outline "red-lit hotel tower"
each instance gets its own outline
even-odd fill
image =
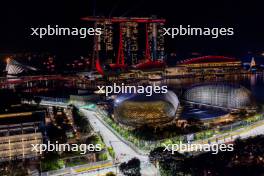
[[[164,43],[163,28],[165,21],[164,19],[158,19],[153,17],[149,18],[123,17],[114,17],[110,18],[98,17],[87,17],[82,19],[86,21],[91,21],[95,23],[95,27],[99,27],[102,28],[102,35],[98,36],[95,36],[94,43],[93,66],[100,60],[110,64],[111,68],[124,68],[131,67],[139,69],[146,69],[156,67],[160,67],[164,66],[164,59],[165,55],[164,48]]]
[[[164,60],[165,56],[165,42],[163,33],[164,33],[163,29],[164,27],[164,23],[150,23],[148,26],[149,38],[149,40],[152,56],[153,59],[158,59]]]
[[[138,34],[138,23],[136,22],[127,22],[123,23],[120,23],[120,29],[122,33],[124,56],[125,60],[125,64],[126,63],[130,65],[135,64],[138,62],[138,41],[139,32]]]
[[[113,61],[109,61],[113,59],[114,50],[113,41],[113,23],[109,20],[97,20],[99,21],[95,21],[95,28],[101,28],[102,30],[102,34],[98,36],[95,36],[94,40],[93,51],[93,58],[92,65],[94,68],[95,62],[95,60],[98,58],[104,58],[107,62],[111,62]]]

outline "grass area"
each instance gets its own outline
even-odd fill
[[[73,105],[73,112],[72,112],[74,120],[75,125],[78,127],[78,131],[80,131],[82,133],[88,133],[92,131],[90,130],[92,130],[90,125],[88,121],[85,117],[84,114],[75,107]]]
[[[108,159],[107,153],[103,152],[105,153],[99,153],[98,157],[98,161],[104,161]]]
[[[114,159],[115,157],[115,153],[112,147],[108,147],[107,149],[110,156]]]
[[[66,163],[66,167],[73,167],[79,165],[87,164],[87,161],[81,160],[82,159],[78,159],[73,161],[67,162]]]
[[[50,152],[42,161],[41,159],[41,170],[44,171],[57,170],[63,168],[65,164],[63,160],[61,159],[60,158],[58,154],[54,152]]]

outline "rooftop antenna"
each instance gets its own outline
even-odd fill
[[[98,50],[97,37],[99,36],[94,35],[94,40],[93,38],[95,45],[94,44],[93,48],[94,46],[92,56],[91,69],[93,70],[96,64],[95,61],[98,57]],[[96,13],[96,0],[93,0],[93,17],[95,17]],[[97,27],[96,22],[94,25],[95,29]]]
[[[96,0],[93,0],[93,16],[97,15],[96,14]]]

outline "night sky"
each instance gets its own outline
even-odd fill
[[[197,52],[205,54],[217,54],[241,56],[246,54],[250,51],[259,53],[264,51],[264,26],[263,22],[264,18],[263,7],[261,1],[234,1],[230,0],[212,1],[206,1],[188,0],[180,1],[164,0],[160,1],[154,0],[76,0],[67,1],[65,0],[57,1],[53,0],[37,1],[14,1],[1,1],[0,4],[0,53],[26,52],[30,51],[39,52],[50,52],[70,57],[87,54],[90,49],[90,39],[80,39],[77,37],[50,37],[47,39],[40,39],[30,36],[31,31],[29,27],[34,27],[43,26],[49,24],[59,24],[69,27],[84,24],[79,20],[82,17],[94,15],[111,16],[148,16],[155,15],[167,19],[167,27],[181,24],[186,25],[188,24],[199,27],[233,27],[235,32],[234,36],[221,37],[217,39],[212,39],[209,37],[197,37],[193,36],[187,37],[177,37],[173,39],[165,38],[168,45],[167,50],[179,53],[184,53]]]

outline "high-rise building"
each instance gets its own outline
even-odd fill
[[[254,58],[253,56],[250,64],[250,68],[256,67],[256,63]]]
[[[158,23],[150,23],[148,24],[148,28],[149,44],[151,56],[152,60],[164,60],[165,56],[165,41],[163,33],[164,31],[163,32],[164,23],[160,23],[162,22]]]
[[[102,29],[102,35],[98,36],[95,36],[94,45],[94,49],[93,60],[99,59],[105,63],[109,63],[111,61],[115,61],[116,66],[121,66],[122,64],[131,65],[135,65],[139,63],[143,60],[148,60],[149,65],[163,65],[163,64],[151,62],[149,61],[163,61],[165,57],[165,48],[164,44],[163,27],[166,19],[159,19],[155,17],[140,17],[142,18],[134,17],[114,17],[110,18],[98,17],[87,17],[82,20],[88,21],[92,21],[95,23],[95,27]]]
[[[96,21],[95,23],[95,27],[97,28],[101,28],[102,30],[102,34],[97,36],[95,36],[94,41],[93,58],[97,59],[98,58],[102,58],[102,59],[107,61],[108,60],[111,62],[114,56],[113,37],[113,23],[109,20],[104,20],[102,21]],[[94,65],[94,60],[93,63]]]
[[[131,65],[137,63],[138,58],[138,23],[136,22],[125,22],[120,24],[120,29],[123,36],[122,38],[123,40],[123,46],[125,62],[126,63],[129,65]]]
[[[0,113],[0,123],[1,121],[0,130],[0,158],[1,158],[0,162],[3,162],[13,160],[37,159],[41,158],[41,154],[37,151],[32,150],[32,145],[38,145],[43,143],[43,136],[40,127],[44,125],[44,121],[45,111],[33,111],[31,112],[26,112],[4,113]]]

